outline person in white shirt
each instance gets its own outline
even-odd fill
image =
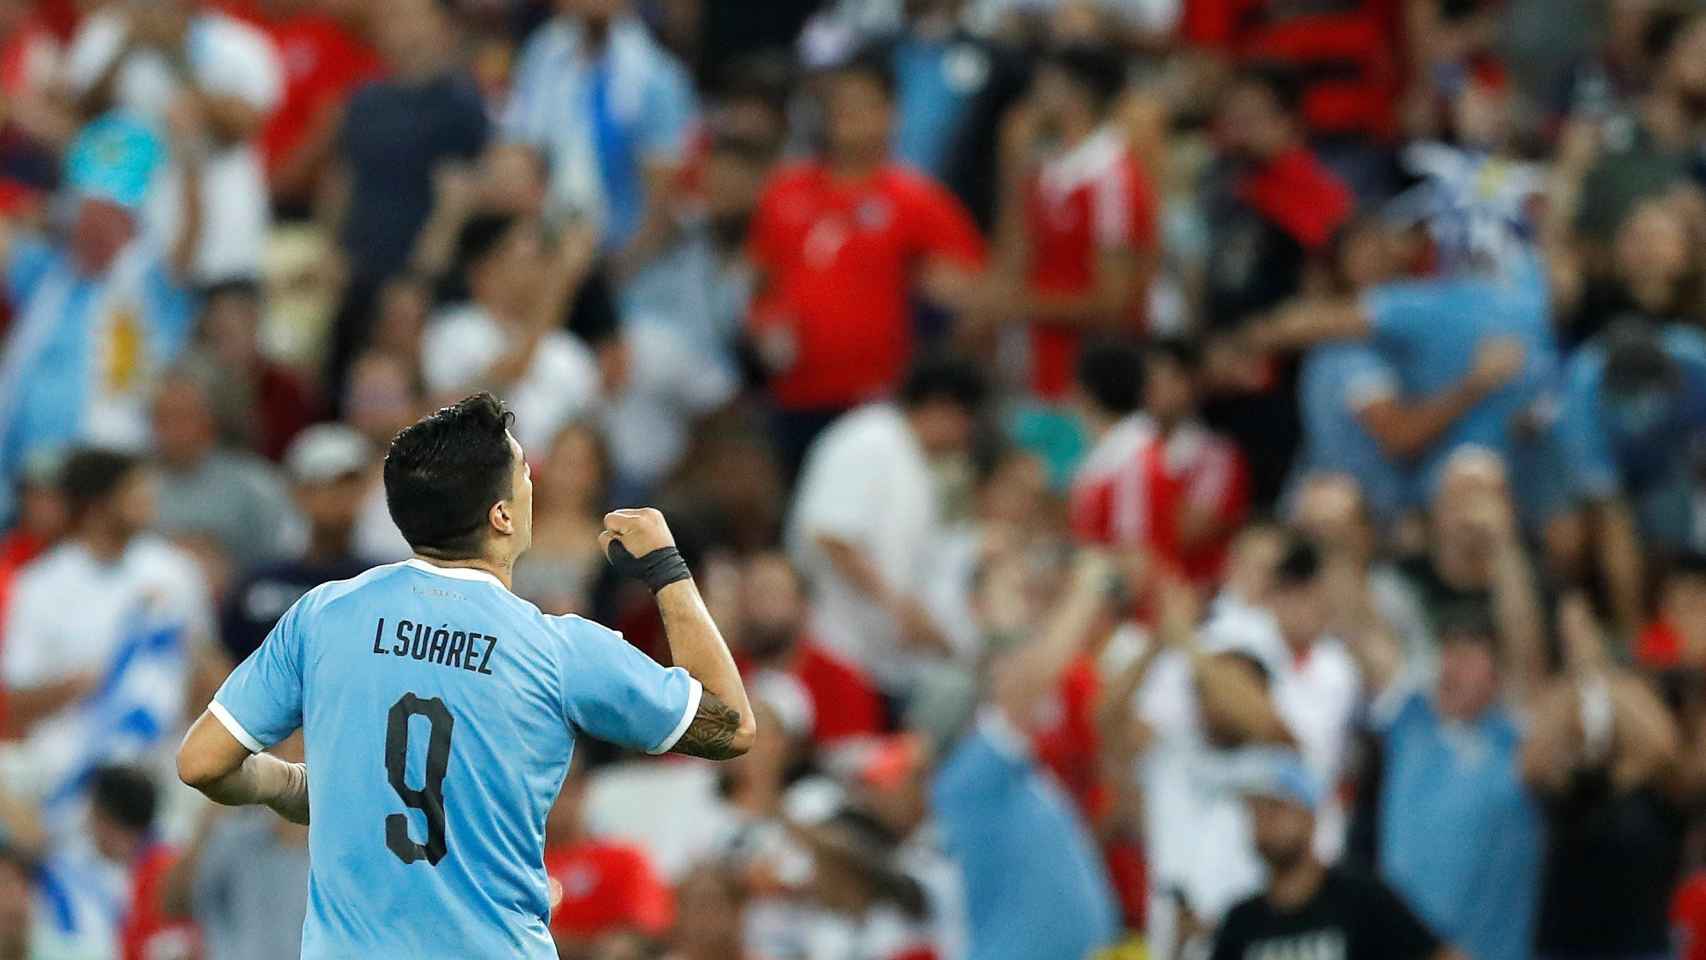
[[[544,450],[566,422],[588,411],[599,395],[602,377],[589,348],[562,327],[566,309],[593,266],[595,240],[589,233],[572,229],[561,237],[553,250],[547,248],[537,221],[484,213],[467,221],[458,239],[456,258],[465,271],[469,301],[446,308],[429,323],[421,342],[421,370],[430,399],[447,403],[484,388],[501,397],[516,415],[516,436],[524,445]]]
[[[191,557],[148,531],[153,521],[155,479],[139,459],[123,453],[89,448],[69,455],[61,478],[72,516],[71,536],[19,573],[10,599],[0,657],[0,685],[8,690],[11,723],[24,737],[0,754],[0,776],[14,789],[41,802],[49,835],[62,836],[77,822],[84,780],[98,765],[111,762],[165,763],[183,728],[185,702],[191,692],[192,669],[210,634],[211,612],[202,576]]]
[[[914,367],[901,387],[897,403],[876,403],[852,411],[825,430],[807,453],[787,531],[790,552],[816,586],[815,634],[826,646],[859,665],[890,695],[903,696],[909,689],[919,662],[948,655],[951,647],[921,599],[939,543],[942,525],[931,461],[969,448],[986,385],[980,371],[968,362],[950,357],[929,357]]]
[[[66,59],[65,79],[86,118],[116,107],[163,126],[171,112],[188,109],[205,116],[208,134],[205,168],[199,179],[202,226],[193,274],[201,283],[259,274],[270,218],[264,170],[254,141],[283,95],[283,75],[275,47],[261,31],[188,0],[120,0],[90,15],[77,32]],[[144,218],[149,234],[170,240],[181,227],[180,196],[186,184],[176,160],[160,189],[155,191]]]

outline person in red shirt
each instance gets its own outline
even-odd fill
[[[1247,470],[1238,448],[1197,421],[1197,382],[1201,359],[1194,341],[1161,338],[1142,351],[1107,344],[1086,355],[1080,367],[1080,386],[1086,400],[1087,418],[1099,439],[1073,480],[1070,493],[1070,520],[1075,535],[1083,542],[1144,549],[1174,572],[1201,586],[1215,582],[1223,571],[1230,540],[1247,513],[1249,495]],[[1138,395],[1142,397],[1140,410],[1131,409]]]
[[[305,210],[314,197],[314,189],[328,161],[346,101],[358,86],[381,73],[382,60],[365,35],[365,25],[361,22],[364,5],[347,0],[225,0],[224,9],[264,30],[276,45],[285,76],[284,97],[264,127],[258,141],[275,201]]]
[[[1060,401],[1071,387],[1079,343],[1085,330],[1136,335],[1143,331],[1146,298],[1156,262],[1156,203],[1149,180],[1110,111],[1125,82],[1124,63],[1111,49],[1077,45],[1050,53],[1036,76],[1028,106],[1021,107],[1004,138],[1004,162],[1012,193],[1002,207],[1000,246],[1002,264],[1025,275],[1001,305],[1030,322],[1031,388],[1045,400]],[[1044,139],[1052,144],[1037,163],[1031,159]]]
[[[584,776],[576,763],[546,819],[547,844],[544,859],[550,889],[551,927],[560,955],[567,960],[585,960],[603,939],[637,933],[656,939],[664,935],[675,921],[673,893],[642,850],[630,845],[588,836],[583,820]]]
[[[1180,33],[1187,44],[1239,66],[1280,64],[1310,78],[1304,94],[1303,111],[1311,133],[1319,137],[1356,137],[1387,141],[1397,132],[1395,109],[1402,84],[1404,0],[1336,0],[1301,4],[1288,0],[1186,0]]]
[[[769,387],[777,413],[775,431],[784,462],[796,469],[813,437],[839,413],[886,394],[897,384],[914,353],[913,295],[955,312],[982,302],[975,280],[983,259],[983,243],[969,214],[941,185],[889,159],[894,108],[893,79],[881,58],[861,54],[817,78],[826,113],[826,143],[822,156],[777,170],[762,191],[749,236],[749,255],[759,275],[760,289],[748,318],[755,354],[771,376]]]
[[[129,901],[117,929],[122,960],[150,960],[157,957],[191,957],[197,953],[198,935],[194,924],[170,917],[163,908],[162,893],[166,876],[177,858],[177,850],[155,839],[154,828],[158,799],[156,786],[148,773],[137,767],[115,766],[98,767],[91,776],[89,791],[88,834],[95,853],[105,862],[125,868],[130,877]]]
[[[812,706],[811,741],[822,747],[848,738],[877,735],[886,729],[886,706],[874,683],[857,668],[816,644],[807,633],[807,600],[802,579],[787,557],[779,552],[762,552],[747,561],[742,579],[742,610],[738,629],[739,653],[749,671],[776,670],[791,676],[803,689]]]

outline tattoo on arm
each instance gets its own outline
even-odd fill
[[[713,760],[727,760],[739,755],[732,747],[733,740],[741,725],[740,713],[706,690],[702,695],[696,715],[670,752]]]

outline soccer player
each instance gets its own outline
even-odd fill
[[[617,570],[644,580],[656,595],[675,666],[665,670],[603,626],[572,616],[548,616],[509,591],[513,563],[530,545],[533,487],[521,448],[508,430],[513,416],[484,392],[428,416],[397,434],[385,460],[387,506],[415,556],[310,591],[287,611],[261,647],[233,672],[179,748],[179,777],[222,805],[263,804],[310,828],[311,873],[302,954],[311,958],[555,958],[543,861],[544,820],[565,776],[577,738],[584,735],[655,754],[669,751],[720,760],[744,754],[755,738],[754,717],[732,658],[657,510],[621,510],[608,514],[600,541]],[[261,751],[303,727],[308,764],[290,764]]]

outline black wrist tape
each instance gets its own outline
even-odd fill
[[[643,581],[654,594],[670,584],[691,578],[690,570],[675,546],[662,547],[651,551],[640,557],[636,557],[619,541],[612,541],[608,551],[608,559],[619,575]]]

